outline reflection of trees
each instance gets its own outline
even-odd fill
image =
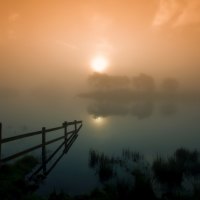
[[[88,113],[94,116],[95,117],[103,117],[119,115],[126,115],[129,111],[129,109],[127,105],[126,104],[122,104],[109,102],[105,102],[101,103],[102,102],[98,101],[91,104],[89,105],[87,109]]]
[[[167,78],[163,80],[160,90],[156,90],[156,86],[154,78],[151,76],[143,73],[130,79],[126,76],[113,76],[106,74],[95,73],[89,76],[88,81],[90,88],[89,92],[80,94],[79,96],[91,100],[90,104],[87,109],[88,113],[96,117],[119,116],[123,116],[129,114],[138,118],[138,119],[142,119],[147,118],[151,116],[155,108],[155,103],[160,102],[162,105],[160,109],[162,114],[167,116],[171,116],[177,111],[176,106],[176,102],[180,100],[180,97],[177,92],[178,90],[179,84],[177,80],[172,78]]]
[[[166,103],[161,105],[160,110],[162,115],[166,116],[170,116],[174,115],[177,111],[177,105],[175,103],[171,102],[166,102]]]
[[[138,118],[139,119],[144,119],[149,117],[153,114],[155,107],[156,103],[161,101],[161,104],[160,111],[163,115],[170,116],[176,113],[177,109],[176,101],[175,100],[170,98],[160,99],[156,95],[143,94],[139,93],[135,93],[130,90],[124,89],[119,90],[101,91],[94,90],[91,92],[80,95],[80,97],[89,99],[90,100],[89,105],[87,109],[87,112],[95,117],[121,116],[124,116],[129,114]]]
[[[99,117],[118,116],[124,116],[130,114],[133,116],[137,117],[138,119],[142,119],[150,117],[152,115],[154,108],[154,103],[150,101],[140,101],[128,103],[129,104],[125,103],[117,102],[118,103],[111,101],[102,101],[104,102],[99,101],[95,101],[89,105],[87,109],[88,113],[94,116],[95,117]]]
[[[136,102],[133,106],[131,110],[131,113],[134,117],[135,115],[138,119],[142,119],[150,117],[152,115],[154,108],[154,103],[150,101],[143,101],[139,102]]]
[[[155,104],[160,101],[161,101],[161,105],[160,110],[161,113],[166,116],[170,116],[176,113],[177,112],[177,108],[176,101],[167,98],[163,102],[162,98],[161,100],[154,98],[151,96],[141,95],[139,94],[137,95],[127,91],[123,93],[124,95],[121,95],[120,91],[100,92],[95,91],[97,92],[86,93],[88,94],[81,95],[81,97],[89,99],[89,105],[87,109],[87,112],[95,117],[121,116],[124,116],[129,114],[138,118],[139,119],[144,119],[150,117],[153,113],[155,109]]]

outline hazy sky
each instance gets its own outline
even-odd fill
[[[138,77],[142,73],[153,78],[158,86],[157,81],[162,81],[166,77],[171,77],[179,80],[180,84],[200,90],[200,0],[0,0],[0,121],[3,125],[3,138],[23,132],[38,130],[44,126],[49,128],[57,126],[64,121],[83,120],[83,129],[77,144],[74,149],[76,153],[72,152],[71,158],[66,159],[67,163],[63,163],[49,180],[54,181],[46,187],[54,188],[55,182],[59,182],[58,187],[70,192],[86,186],[85,181],[88,174],[82,167],[76,171],[76,166],[87,166],[89,149],[93,146],[98,150],[104,150],[112,155],[122,149],[128,148],[154,155],[158,152],[169,152],[179,147],[199,148],[200,113],[199,104],[189,107],[190,101],[193,96],[186,96],[186,106],[178,102],[169,101],[150,100],[146,97],[140,96],[134,99],[133,84],[133,77]],[[100,92],[88,86],[93,86],[88,81],[95,75],[90,63],[100,54],[109,64],[104,72],[110,84],[114,82],[117,89]],[[83,185],[79,179],[69,184],[64,182],[75,174],[82,178]],[[61,169],[65,169],[66,178],[61,179]],[[125,90],[119,90],[119,84],[124,85]],[[195,102],[199,102],[199,96],[194,96]],[[88,98],[78,98],[79,93]],[[17,147],[10,147],[14,151]]]
[[[81,86],[87,76],[92,73],[90,66],[91,59],[100,54],[104,56],[108,59],[109,65],[106,73],[115,74],[133,75],[143,72],[158,77],[169,76],[181,78],[181,80],[194,85],[199,83],[200,71],[200,1],[198,0],[0,0],[0,79],[1,87],[28,87],[33,88],[48,85],[57,85],[63,89],[71,84]]]

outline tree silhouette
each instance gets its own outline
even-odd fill
[[[156,87],[155,84],[154,78],[146,74],[142,73],[139,76],[133,77],[132,81],[133,85],[136,90],[137,91],[146,93],[150,93],[154,92]]]

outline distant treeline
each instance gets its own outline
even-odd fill
[[[157,89],[162,91],[167,92],[173,93],[177,91],[179,87],[179,82],[177,79],[170,77],[163,79],[159,86],[156,83],[155,79],[151,76],[147,74],[143,73],[142,73],[137,76],[132,77],[130,78],[127,76],[116,76],[105,74],[97,73],[95,73],[88,77],[88,85],[95,89],[122,89],[129,88],[133,89],[137,91],[148,92],[155,92]]]

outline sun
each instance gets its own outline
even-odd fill
[[[96,57],[92,59],[91,64],[91,68],[96,72],[97,72],[101,73],[105,71],[108,66],[108,61],[105,57],[101,56],[96,56]]]

